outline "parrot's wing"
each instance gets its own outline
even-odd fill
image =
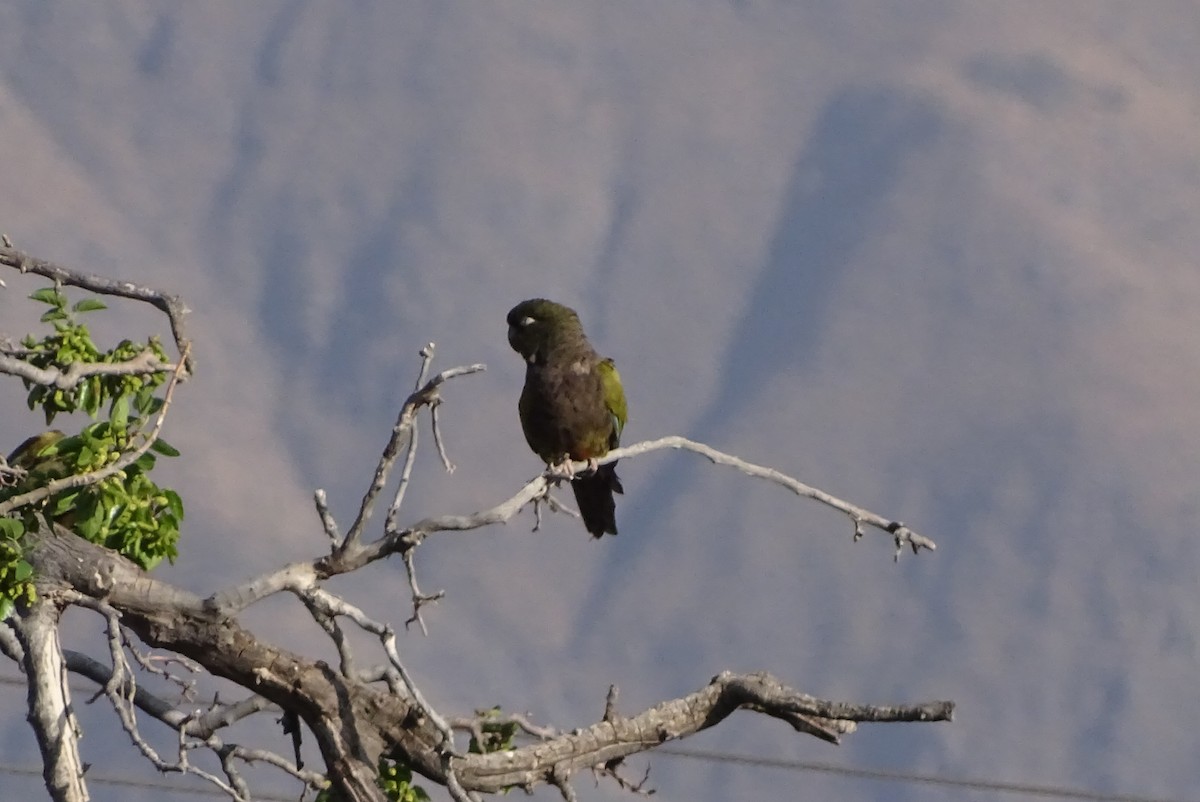
[[[44,450],[61,440],[66,436],[64,432],[57,430],[48,430],[48,431],[29,437],[14,449],[7,459],[8,465],[29,469],[37,465],[37,459]]]
[[[597,369],[604,395],[605,406],[612,417],[614,425],[614,433],[609,447],[615,448],[619,445],[620,437],[627,420],[627,408],[625,396],[619,374],[612,359],[604,359],[598,364]]]

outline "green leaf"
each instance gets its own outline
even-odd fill
[[[85,382],[80,392],[80,405],[93,420],[97,417],[101,405],[103,392],[101,383],[99,377],[94,377],[86,382]]]
[[[0,534],[6,538],[14,540],[21,538],[25,531],[25,527],[20,520],[6,517],[0,517]]]
[[[94,392],[92,384],[89,380],[84,380],[78,387],[77,402],[79,406],[87,411],[92,405],[94,396]]]
[[[48,287],[37,290],[28,297],[33,300],[53,305],[62,305],[63,299],[61,294],[55,287]]]
[[[44,323],[48,322],[69,320],[68,315],[59,308],[54,308],[44,313],[39,320]]]
[[[29,579],[33,573],[33,568],[31,564],[24,560],[19,560],[15,565],[13,573],[13,578],[18,582],[23,582]]]
[[[76,490],[64,493],[57,496],[51,509],[51,516],[56,518],[70,511],[76,506],[81,491]]]
[[[119,396],[114,400],[110,414],[110,421],[115,429],[123,432],[127,425],[129,417],[129,396],[124,394]]]
[[[81,537],[95,543],[103,524],[103,510],[93,495],[85,495],[76,509],[76,520],[74,529]]]
[[[184,510],[182,500],[178,493],[173,490],[167,489],[163,489],[163,495],[166,496],[168,505],[174,517],[180,521],[184,519]]]
[[[72,307],[72,311],[77,312],[83,312],[107,309],[106,305],[98,299],[88,298],[78,302]]]
[[[149,449],[166,457],[176,457],[180,455],[179,451],[168,443],[160,438],[155,440]]]

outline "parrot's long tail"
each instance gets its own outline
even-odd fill
[[[570,482],[586,529],[595,537],[600,538],[606,533],[617,534],[614,493],[623,493],[623,486],[615,473],[615,462],[600,466],[593,474],[574,479]]]

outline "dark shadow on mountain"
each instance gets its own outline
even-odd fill
[[[282,66],[284,50],[289,42],[294,41],[293,36],[305,12],[312,5],[306,0],[290,0],[281,5],[274,16],[258,49],[256,65],[256,76],[263,87],[278,87],[281,83],[286,70]]]
[[[891,197],[909,160],[932,144],[946,125],[940,108],[927,96],[894,86],[853,87],[833,97],[822,112],[795,163],[764,264],[748,277],[756,286],[724,353],[715,356],[722,366],[722,389],[685,433],[718,444],[726,422],[744,413],[760,390],[775,374],[810,368],[829,318],[838,311],[829,307],[843,276],[853,265],[857,244],[868,239],[878,222],[881,205]],[[580,639],[590,630],[582,623],[594,619],[599,605],[610,595],[623,566],[630,565],[643,553],[645,541],[660,525],[694,477],[695,463],[688,463],[684,470],[660,474],[654,486],[630,489],[646,502],[641,517],[620,521],[623,533],[619,547],[610,547],[609,568],[581,609]],[[731,541],[724,548],[741,547]]]
[[[593,290],[603,301],[605,312],[609,311],[621,300],[613,294],[613,275],[622,260],[629,234],[638,212],[642,206],[636,182],[629,175],[622,175],[612,188],[612,214],[608,228],[598,253],[594,270]],[[604,342],[609,338],[611,315],[606,314],[593,324],[588,324],[593,342]]]
[[[396,318],[405,312],[391,307],[395,299],[384,289],[382,277],[414,262],[403,232],[413,223],[429,222],[432,213],[427,201],[431,194],[428,176],[422,171],[397,183],[388,209],[373,225],[366,227],[360,244],[327,270],[336,272],[343,287],[340,305],[330,314],[335,322],[326,337],[314,342],[297,312],[310,302],[313,289],[299,278],[295,265],[303,261],[304,241],[293,236],[294,222],[304,216],[286,196],[273,205],[280,211],[275,229],[263,238],[263,246],[257,256],[264,269],[265,285],[271,289],[262,295],[258,311],[262,329],[280,359],[293,358],[297,352],[307,355],[302,378],[284,378],[284,382],[319,380],[325,388],[359,387],[355,360],[346,357],[394,331]],[[333,402],[340,415],[358,416],[376,411],[378,403],[395,403],[396,388],[386,383],[349,393],[336,393]],[[294,447],[291,455],[303,473],[318,480],[322,454]],[[282,416],[278,422],[284,442],[301,443],[309,440],[289,416]],[[412,300],[428,292],[415,271],[405,290]]]
[[[137,69],[143,75],[157,77],[163,76],[176,45],[178,20],[174,15],[159,13],[149,34],[138,48],[136,56]]]
[[[964,66],[964,72],[968,80],[982,89],[1012,95],[1042,111],[1048,111],[1066,104],[1079,95],[1080,89],[1060,64],[1045,53],[1029,53],[1018,55],[999,53],[984,53],[969,59]]]

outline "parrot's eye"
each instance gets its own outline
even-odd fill
[[[535,318],[527,316],[522,318],[518,321],[518,325],[522,327],[526,327],[536,322]]]

